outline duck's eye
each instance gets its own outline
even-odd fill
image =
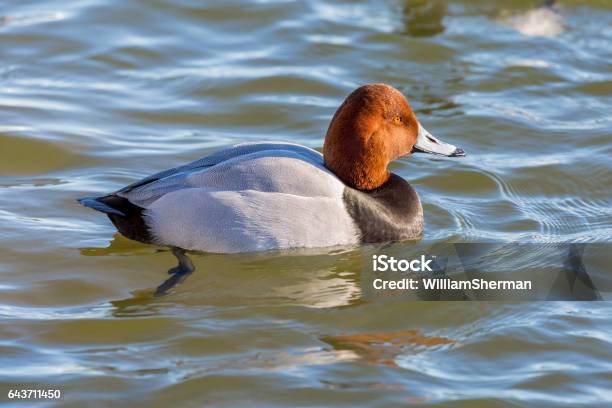
[[[398,125],[402,124],[402,120],[400,116],[394,116],[393,119],[393,123],[397,125]]]

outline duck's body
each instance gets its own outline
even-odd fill
[[[362,192],[347,186],[324,165],[323,155],[312,149],[292,143],[265,142],[242,144],[218,152],[183,166],[167,170],[139,181],[106,196],[80,199],[83,204],[107,213],[120,232],[132,239],[191,250],[225,253],[308,247],[319,247],[352,245],[364,242],[388,241],[417,238],[422,232],[423,218],[421,205],[417,194],[407,182],[395,175],[384,185],[372,191]]]
[[[155,174],[105,196],[83,198],[79,200],[84,205],[106,213],[121,233],[131,239],[172,247],[180,265],[170,271],[172,276],[158,288],[157,293],[164,293],[195,269],[183,250],[229,253],[308,247],[341,246],[419,238],[423,229],[423,214],[418,195],[406,181],[386,170],[390,162],[415,150],[447,156],[464,156],[463,150],[437,140],[422,127],[402,94],[387,84],[364,85],[351,93],[335,113],[325,137],[323,155],[307,147],[289,143],[254,143],[238,145],[218,152],[191,163]]]

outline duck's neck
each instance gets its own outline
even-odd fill
[[[369,154],[366,152],[361,152],[344,149],[344,152],[338,152],[333,149],[324,149],[324,158],[326,167],[330,170],[348,186],[360,190],[372,190],[381,186],[389,179],[390,175],[387,169],[388,162],[385,158],[379,155]]]

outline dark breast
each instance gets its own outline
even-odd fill
[[[392,173],[388,181],[377,189],[366,191],[360,191],[346,186],[343,196],[347,210],[360,230],[362,243],[370,243],[396,241],[420,238],[423,230],[423,212],[419,198],[415,190],[402,178]]]

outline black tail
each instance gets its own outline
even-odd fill
[[[106,196],[104,197],[83,197],[76,200],[80,203],[85,206],[107,214],[113,214],[124,217],[127,215],[118,209],[110,206],[104,202],[106,198],[112,196]]]
[[[150,243],[154,241],[145,219],[144,214],[145,209],[132,203],[128,199],[112,194],[107,196],[97,197],[87,197],[79,198],[77,201],[83,205],[101,212],[105,213],[117,228],[119,232],[128,238],[145,243]]]

